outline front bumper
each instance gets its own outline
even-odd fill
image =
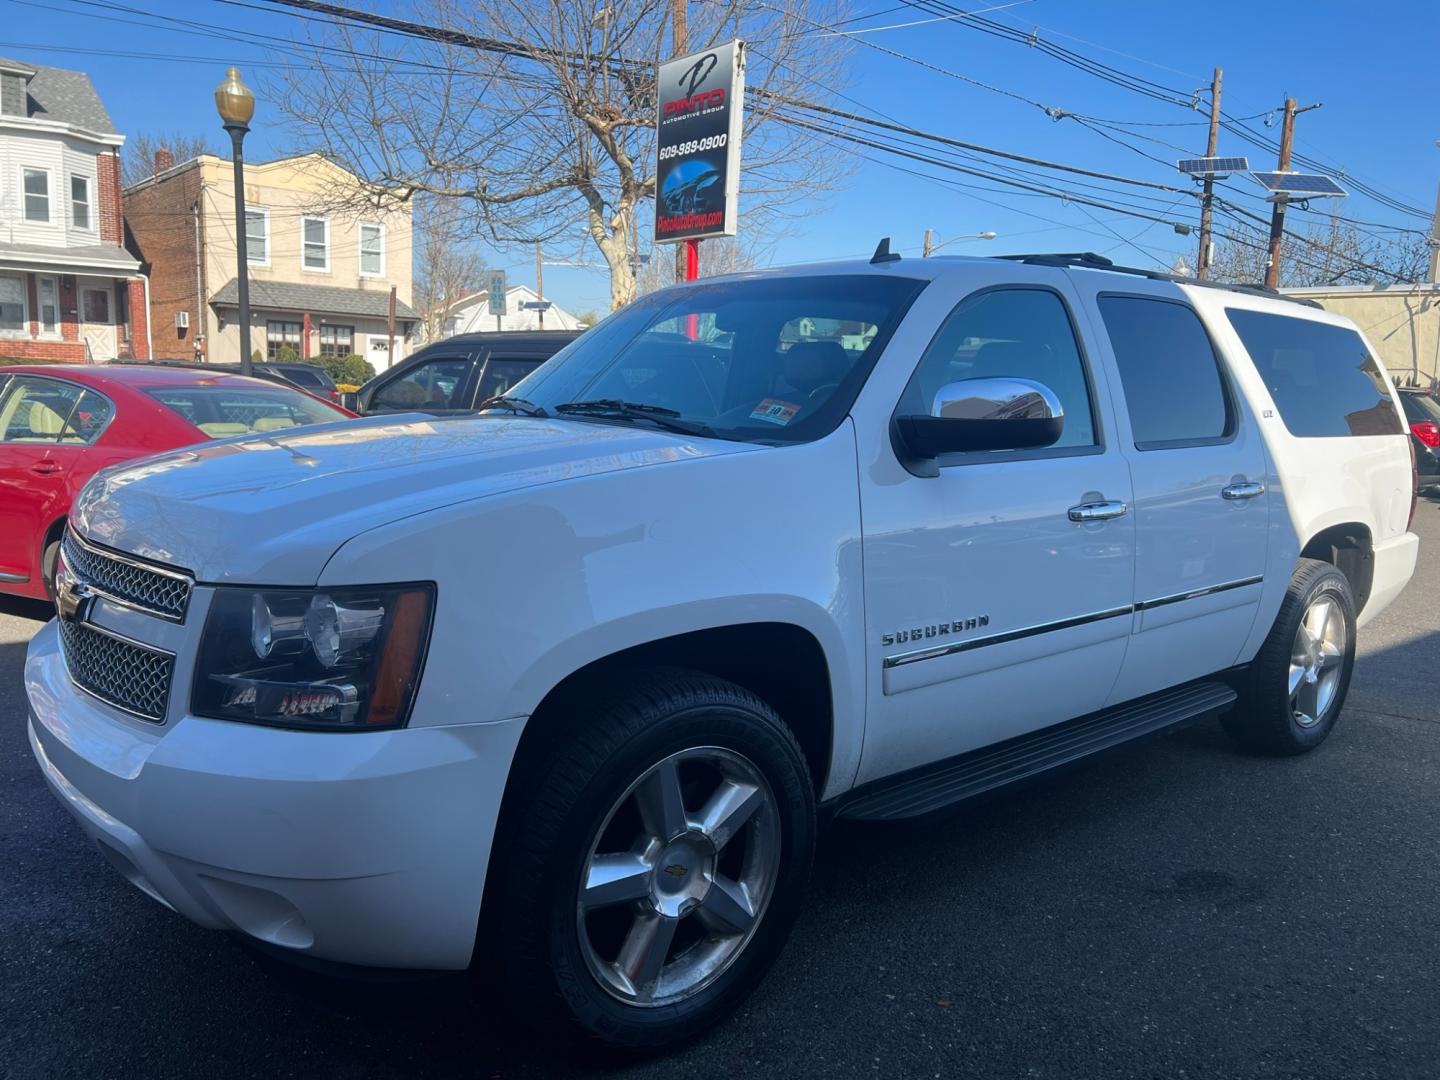
[[[366,733],[294,732],[184,715],[161,727],[134,719],[77,690],[68,677],[53,621],[32,638],[25,667],[31,746],[49,784],[110,862],[136,886],[202,926],[232,929],[277,946],[345,964],[454,971],[471,960],[495,821],[523,720]]]

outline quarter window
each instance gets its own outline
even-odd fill
[[[384,227],[381,223],[361,222],[359,226],[360,258],[360,273],[364,276],[381,276],[384,272]]]
[[[44,223],[50,221],[49,206],[49,174],[45,170],[23,169],[24,215],[26,221]]]
[[[307,217],[302,218],[303,240],[303,265],[306,270],[329,271],[329,220],[322,217]]]
[[[90,230],[91,226],[90,185],[88,177],[79,175],[71,175],[71,188],[72,220],[76,229]]]
[[[268,235],[268,210],[247,208],[245,212],[247,255],[247,263],[268,264],[269,260]]]
[[[1388,379],[1369,352],[1361,336],[1352,329],[1312,320],[1239,309],[1227,309],[1227,316],[1265,382],[1288,432],[1299,437],[1391,435],[1403,430],[1391,399]]]
[[[946,384],[976,378],[1015,377],[1037,381],[1051,390],[1059,398],[1064,414],[1063,431],[1054,448],[1092,447],[1097,441],[1088,381],[1069,313],[1059,295],[1044,289],[1008,288],[984,291],[967,297],[953,310],[925,352],[900,402],[899,413],[930,415],[937,394]]]
[[[1125,296],[1101,296],[1097,301],[1118,367],[1136,448],[1147,451],[1223,440],[1231,431],[1231,411],[1215,353],[1199,317],[1189,306],[1171,301]]]

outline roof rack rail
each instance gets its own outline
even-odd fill
[[[1149,279],[1224,290],[1282,300],[1323,310],[1322,305],[1306,298],[1287,295],[1263,285],[1219,282],[1161,271],[1120,265],[1098,254],[1083,252],[1079,253],[1045,253],[1002,255],[997,258],[1033,265],[1100,270],[1143,277]]]

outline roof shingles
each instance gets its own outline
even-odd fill
[[[315,285],[300,283],[252,280],[249,286],[251,307],[259,309],[359,316],[383,319],[388,317],[389,296],[388,291]],[[233,278],[211,297],[210,304],[217,307],[238,307],[238,279]],[[404,320],[417,320],[419,316],[409,305],[397,299],[396,318]]]

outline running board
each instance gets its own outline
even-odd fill
[[[867,785],[839,801],[838,818],[884,821],[917,817],[993,791],[1011,783],[1034,777],[1144,736],[1191,722],[1229,707],[1237,698],[1231,686],[1208,680],[1169,690],[1098,713],[1094,713]]]

